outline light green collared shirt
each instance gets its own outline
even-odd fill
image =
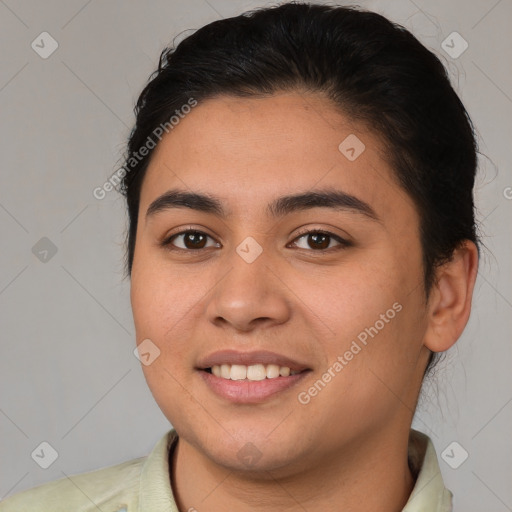
[[[11,496],[0,503],[0,512],[99,512],[179,512],[171,489],[169,466],[169,453],[178,438],[176,431],[172,428],[159,441],[148,456],[90,472],[83,473],[44,484]],[[411,428],[409,442],[409,459],[413,474],[417,474],[416,483],[409,499],[402,512],[452,512],[452,493],[445,488],[434,447],[429,437]]]

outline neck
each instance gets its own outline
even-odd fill
[[[330,512],[345,510],[356,511],[378,510],[382,512],[397,512],[405,506],[414,486],[414,480],[407,463],[409,428],[398,430],[378,431],[371,439],[366,438],[334,453],[331,457],[309,462],[308,466],[302,465],[300,470],[287,468],[279,470],[265,471],[256,474],[242,473],[217,465],[181,438],[172,454],[171,482],[176,502],[180,511],[207,510],[211,512],[234,510],[238,512],[300,510]]]

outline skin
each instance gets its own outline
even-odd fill
[[[259,98],[218,97],[199,104],[158,144],[143,182],[131,282],[131,299],[138,343],[148,338],[161,350],[160,356],[143,370],[155,400],[181,437],[172,458],[172,487],[180,510],[219,510],[397,511],[405,505],[415,483],[407,464],[408,434],[430,351],[444,351],[454,344],[468,321],[477,266],[477,248],[469,241],[456,251],[453,259],[438,270],[438,280],[426,304],[419,234],[419,218],[413,202],[399,186],[383,154],[384,145],[378,135],[351,121],[319,94],[291,92]],[[258,404],[234,404],[212,393],[195,370],[198,359],[219,349],[269,350],[309,363],[311,371],[299,385]],[[378,222],[354,211],[318,207],[275,218],[266,215],[266,206],[276,197],[330,187],[347,192],[368,203],[380,217]],[[396,302],[403,307],[308,404],[301,404],[296,396],[314,384],[366,327],[372,326]],[[229,214],[226,218],[184,207],[165,210],[146,218],[147,207],[164,192],[175,188],[217,196]],[[205,248],[173,251],[158,243],[191,227],[208,235]],[[332,238],[324,254],[307,235],[299,235],[301,229],[326,230],[353,243],[346,248]],[[349,161],[337,147],[351,133],[365,143],[365,151],[354,161]],[[250,265],[235,250],[250,235],[264,250]],[[261,452],[261,458],[250,468],[236,455],[249,441]],[[194,247],[185,236],[176,237],[174,248]]]

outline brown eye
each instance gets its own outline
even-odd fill
[[[308,243],[311,248],[320,249],[328,249],[330,242],[330,237],[331,236],[319,233],[317,234],[308,234]]]
[[[193,250],[206,249],[208,240],[211,237],[205,233],[194,230],[188,230],[173,235],[167,239],[161,244],[164,246],[171,246],[170,249]],[[216,244],[213,244],[214,247]]]
[[[309,231],[303,233],[294,240],[297,240],[293,243],[302,249],[312,249],[317,252],[326,251],[329,249],[334,248],[342,249],[351,245],[349,242],[332,233],[320,231]],[[333,241],[337,242],[337,247],[330,246]],[[304,239],[303,245],[299,246],[298,241]]]
[[[184,244],[186,248],[193,249],[203,248],[205,245],[207,237],[203,234],[198,232],[191,232],[184,235]]]

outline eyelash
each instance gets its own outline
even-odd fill
[[[317,253],[326,253],[333,250],[340,250],[345,249],[353,245],[352,243],[328,231],[316,229],[318,230],[306,230],[299,232],[291,243],[295,242],[305,236],[312,234],[318,234],[327,236],[339,243],[339,246],[325,249],[305,249],[299,248],[299,249]],[[190,253],[195,252],[199,252],[206,248],[196,249],[185,249],[173,246],[173,241],[176,237],[193,233],[207,236],[207,237],[212,238],[211,236],[197,229],[189,228],[189,229],[176,233],[168,237],[161,242],[161,246],[166,248],[168,250],[178,252],[186,252]]]

